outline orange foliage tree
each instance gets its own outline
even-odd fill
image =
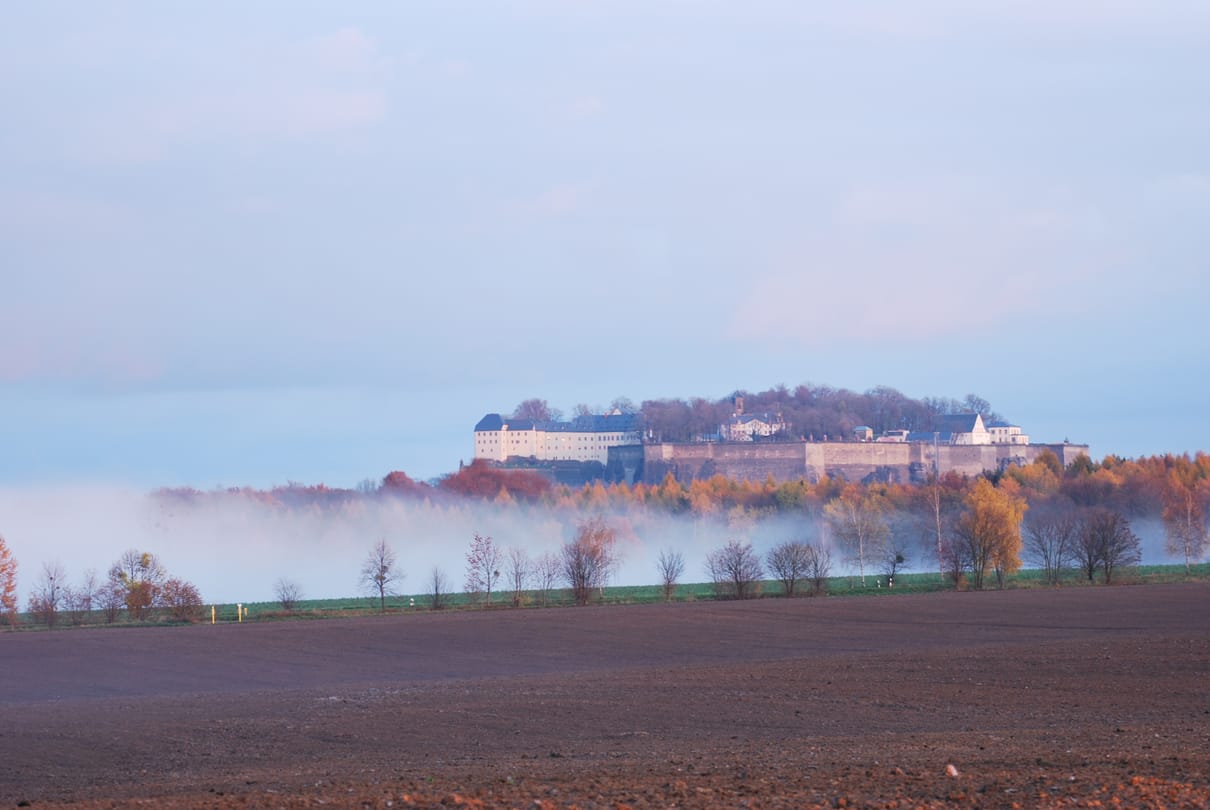
[[[0,611],[10,626],[15,624],[17,607],[16,579],[17,573],[17,561],[13,557],[3,537],[0,535]]]
[[[445,477],[437,484],[440,490],[453,494],[482,499],[495,499],[504,491],[512,500],[537,502],[552,491],[551,482],[538,473],[526,470],[507,470],[496,468],[484,459],[476,459],[455,473]]]
[[[972,574],[972,584],[977,589],[982,589],[987,572],[994,569],[999,586],[1003,588],[1004,578],[1020,569],[1022,544],[1021,525],[1027,506],[1024,499],[1005,488],[997,488],[988,479],[980,477],[964,500],[966,510],[957,523],[956,534],[965,547]]]

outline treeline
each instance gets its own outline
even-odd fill
[[[398,470],[359,491],[293,485],[268,491],[232,490],[227,493],[289,508],[353,508],[360,499],[398,498],[423,501],[438,509],[458,509],[460,504],[489,503],[500,509],[541,509],[568,524],[584,515],[609,514],[631,524],[647,515],[714,521],[739,539],[766,519],[781,518],[801,528],[796,539],[838,548],[848,546],[843,560],[862,575],[868,569],[889,575],[910,561],[918,568],[931,567],[980,588],[989,574],[1000,584],[1026,561],[1057,577],[1078,563],[1088,579],[1098,572],[1108,580],[1116,567],[1134,560],[1131,551],[1089,551],[1098,543],[1124,541],[1138,551],[1130,525],[1142,519],[1162,520],[1168,554],[1188,567],[1204,558],[1207,546],[1206,516],[1210,500],[1210,455],[1162,455],[1132,460],[1110,455],[1098,463],[1083,455],[1064,468],[1055,454],[1044,451],[1034,463],[970,478],[951,473],[923,484],[857,484],[826,477],[816,481],[737,481],[718,476],[685,484],[668,475],[660,484],[606,484],[600,481],[576,488],[555,484],[535,472],[501,469],[479,460],[431,484],[418,482]],[[1012,548],[1006,551],[989,552],[977,527],[994,513]],[[179,490],[161,493],[161,497],[197,499],[207,494]]]
[[[149,552],[131,549],[123,553],[112,565],[103,579],[93,570],[86,571],[73,583],[61,561],[45,562],[35,577],[27,608],[29,616],[36,622],[52,628],[63,622],[78,625],[102,622],[167,620],[190,623],[201,618],[203,602],[198,589],[189,581],[170,575],[157,556]],[[16,593],[18,566],[4,538],[0,535],[0,617],[11,627],[18,623],[18,607]]]
[[[942,397],[910,398],[892,387],[880,386],[861,393],[824,386],[802,384],[791,390],[783,384],[757,393],[739,390],[729,396],[717,399],[697,398],[666,398],[647,400],[636,406],[629,398],[620,397],[611,402],[608,409],[580,404],[573,409],[573,416],[582,416],[607,410],[641,414],[645,429],[658,441],[691,441],[715,435],[742,403],[744,413],[780,415],[786,426],[784,439],[841,440],[849,438],[858,425],[868,426],[878,434],[887,430],[934,431],[938,416],[962,413],[978,413],[988,422],[1002,419],[983,398],[971,393],[961,400]],[[543,400],[535,398],[523,401],[513,411],[512,417],[540,421],[559,421],[564,414]]]
[[[355,490],[293,483],[267,490],[232,488],[206,492],[188,488],[161,489],[155,496],[165,501],[200,502],[218,495],[238,497],[281,508],[312,508],[339,507],[366,499],[401,498],[428,500],[438,504],[466,500],[587,510],[634,507],[676,514],[727,514],[738,510],[754,516],[807,512],[817,514],[848,485],[842,478],[777,482],[771,476],[762,481],[738,481],[719,476],[684,484],[669,476],[658,484],[607,484],[599,481],[576,488],[556,484],[535,471],[502,469],[479,459],[431,483],[416,481],[400,470],[391,472],[378,482],[365,482]],[[1018,490],[1030,506],[1053,504],[1109,508],[1133,519],[1181,513],[1192,522],[1203,511],[1210,496],[1210,457],[1204,453],[1154,456],[1131,459],[1110,455],[1098,463],[1082,454],[1064,469],[1057,456],[1047,450],[1031,464],[983,474],[994,485]],[[877,483],[863,488],[880,493],[898,508],[910,507],[930,485]],[[941,478],[945,489],[966,490],[974,480],[949,473]]]
[[[714,434],[734,414],[741,399],[744,413],[780,415],[786,425],[785,438],[834,441],[849,438],[857,425],[869,426],[877,435],[887,430],[931,431],[935,429],[937,417],[957,413],[980,413],[986,422],[1001,420],[987,401],[971,393],[962,400],[947,398],[912,399],[893,388],[882,386],[860,393],[843,389],[803,384],[792,390],[783,385],[759,392],[736,391],[732,396],[714,400],[699,398],[646,400],[639,407],[646,430],[660,441],[690,441]]]

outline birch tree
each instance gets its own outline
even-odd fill
[[[866,584],[865,573],[871,563],[883,557],[890,530],[886,518],[887,506],[883,497],[850,484],[845,487],[840,496],[824,506],[824,516],[836,539],[845,550],[848,561],[858,568],[863,588]]]
[[[1205,513],[1206,504],[1210,497],[1210,485],[1205,481],[1197,483],[1185,479],[1173,469],[1166,483],[1162,516],[1166,538],[1166,551],[1170,556],[1183,558],[1187,576],[1191,573],[1192,563],[1201,559],[1206,552],[1208,541]]]

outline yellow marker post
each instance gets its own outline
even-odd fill
[[[216,606],[212,605],[211,614],[211,621],[212,625],[216,624]]]

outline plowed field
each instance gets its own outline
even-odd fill
[[[357,619],[0,634],[0,805],[243,807],[933,807],[1197,807],[1210,805],[1210,585],[1193,584],[970,593],[414,614]]]

